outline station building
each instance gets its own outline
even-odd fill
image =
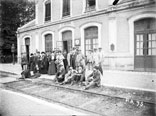
[[[36,16],[34,20],[21,27],[17,29],[18,47],[18,61],[20,63],[21,53],[25,53],[28,55],[37,51],[50,51],[56,48],[69,52],[73,46],[79,46],[84,54],[86,55],[90,49],[102,47],[105,56],[104,65],[103,64],[104,69],[115,70],[149,71],[151,72],[156,71],[156,0],[121,0],[115,5],[113,5],[114,0],[36,0]]]

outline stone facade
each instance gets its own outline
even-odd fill
[[[18,60],[20,63],[21,52],[27,52],[26,47],[25,39],[28,38],[30,39],[29,48],[29,53],[34,53],[37,51],[45,51],[45,35],[50,34],[52,35],[52,49],[59,47],[57,42],[63,40],[62,35],[64,31],[69,31],[73,34],[71,35],[72,41],[72,47],[75,46],[75,40],[80,40],[80,48],[85,55],[87,49],[85,45],[85,30],[91,27],[97,27],[97,35],[96,35],[98,43],[97,47],[102,47],[103,51],[105,55],[104,66],[105,69],[135,70],[134,64],[135,56],[134,38],[135,40],[134,33],[134,22],[141,19],[146,18],[156,18],[156,0],[120,0],[117,5],[112,5],[113,0],[112,1],[108,0],[95,0],[96,4],[94,10],[86,11],[86,0],[70,0],[70,16],[62,17],[62,9],[63,11],[62,4],[63,6],[62,0],[51,0],[51,21],[44,21],[45,13],[45,2],[48,0],[36,0],[36,18],[32,21],[22,27],[18,28]]]

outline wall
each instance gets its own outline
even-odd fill
[[[86,5],[85,6],[85,2],[84,1],[86,0],[71,0],[71,16],[69,17],[79,16],[84,14]],[[52,13],[52,22],[57,21],[63,19],[62,14],[62,0],[51,0],[52,4],[51,6],[52,10],[51,9]],[[39,25],[43,25],[45,23],[44,20],[44,2],[47,0],[38,0],[37,4],[36,5],[36,14],[39,16],[36,16],[37,20],[37,24]],[[102,10],[106,8],[108,8],[108,1],[110,0],[96,0],[97,7],[97,11]]]
[[[60,40],[59,32],[61,29],[69,27],[73,28],[74,32],[74,34],[73,39],[78,38],[82,38],[81,34],[82,36],[81,27],[82,27],[87,24],[93,23],[100,24],[101,26],[101,31],[100,35],[101,39],[101,43],[100,43],[103,49],[105,56],[105,61],[103,65],[105,69],[111,69],[130,70],[134,70],[134,44],[133,40],[130,39],[133,34],[129,29],[130,29],[129,20],[130,18],[136,15],[141,15],[141,14],[153,12],[155,6],[148,6],[136,7],[132,9],[128,9],[115,12],[106,13],[98,15],[94,15],[87,13],[83,15],[78,17],[80,19],[74,19],[71,21],[61,23],[60,21],[61,11],[60,13],[61,8],[60,1],[58,0],[53,0],[53,2],[52,7],[54,4],[53,10],[53,21],[55,21],[58,23],[49,23],[49,26],[44,27],[42,18],[41,17],[39,21],[42,26],[35,30],[27,32],[21,33],[20,37],[20,41],[22,41],[23,37],[23,36],[27,34],[32,35],[33,41],[32,40],[33,47],[31,47],[31,52],[35,52],[35,49],[38,49],[39,51],[43,51],[43,39],[42,34],[47,31],[50,31],[54,33],[54,40],[55,46],[53,47],[56,47],[56,42],[59,38]],[[82,6],[84,3],[81,1],[73,0],[72,2],[72,6],[73,10],[72,15],[75,16],[83,14],[83,7],[78,8],[78,6]],[[98,4],[98,8],[100,9],[108,7],[108,1],[99,0]],[[39,1],[38,5],[40,5],[40,16],[44,16],[42,14],[42,1]],[[110,44],[112,44],[112,42],[115,46],[115,50],[113,51],[110,50]],[[88,15],[88,17],[83,17],[84,15]],[[36,44],[37,41],[39,45]],[[69,18],[67,19],[71,19],[73,18]]]

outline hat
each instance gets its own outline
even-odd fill
[[[69,70],[73,69],[72,65],[71,67],[70,65]]]
[[[41,52],[41,54],[45,54],[45,52]]]

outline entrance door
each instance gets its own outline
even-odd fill
[[[25,41],[26,53],[27,60],[29,61],[30,48],[30,38],[25,38]]]
[[[62,34],[63,46],[63,50],[66,50],[67,52],[67,53],[71,51],[72,47],[72,31],[66,31],[62,32]]]
[[[153,26],[156,26],[156,20],[151,18],[149,19],[144,19],[140,20],[135,23],[135,63],[134,61],[135,70],[144,71],[156,71],[156,27]]]
[[[85,54],[87,55],[89,50],[93,50],[94,48],[98,48],[98,27],[94,26],[90,27],[89,27],[85,29]]]

